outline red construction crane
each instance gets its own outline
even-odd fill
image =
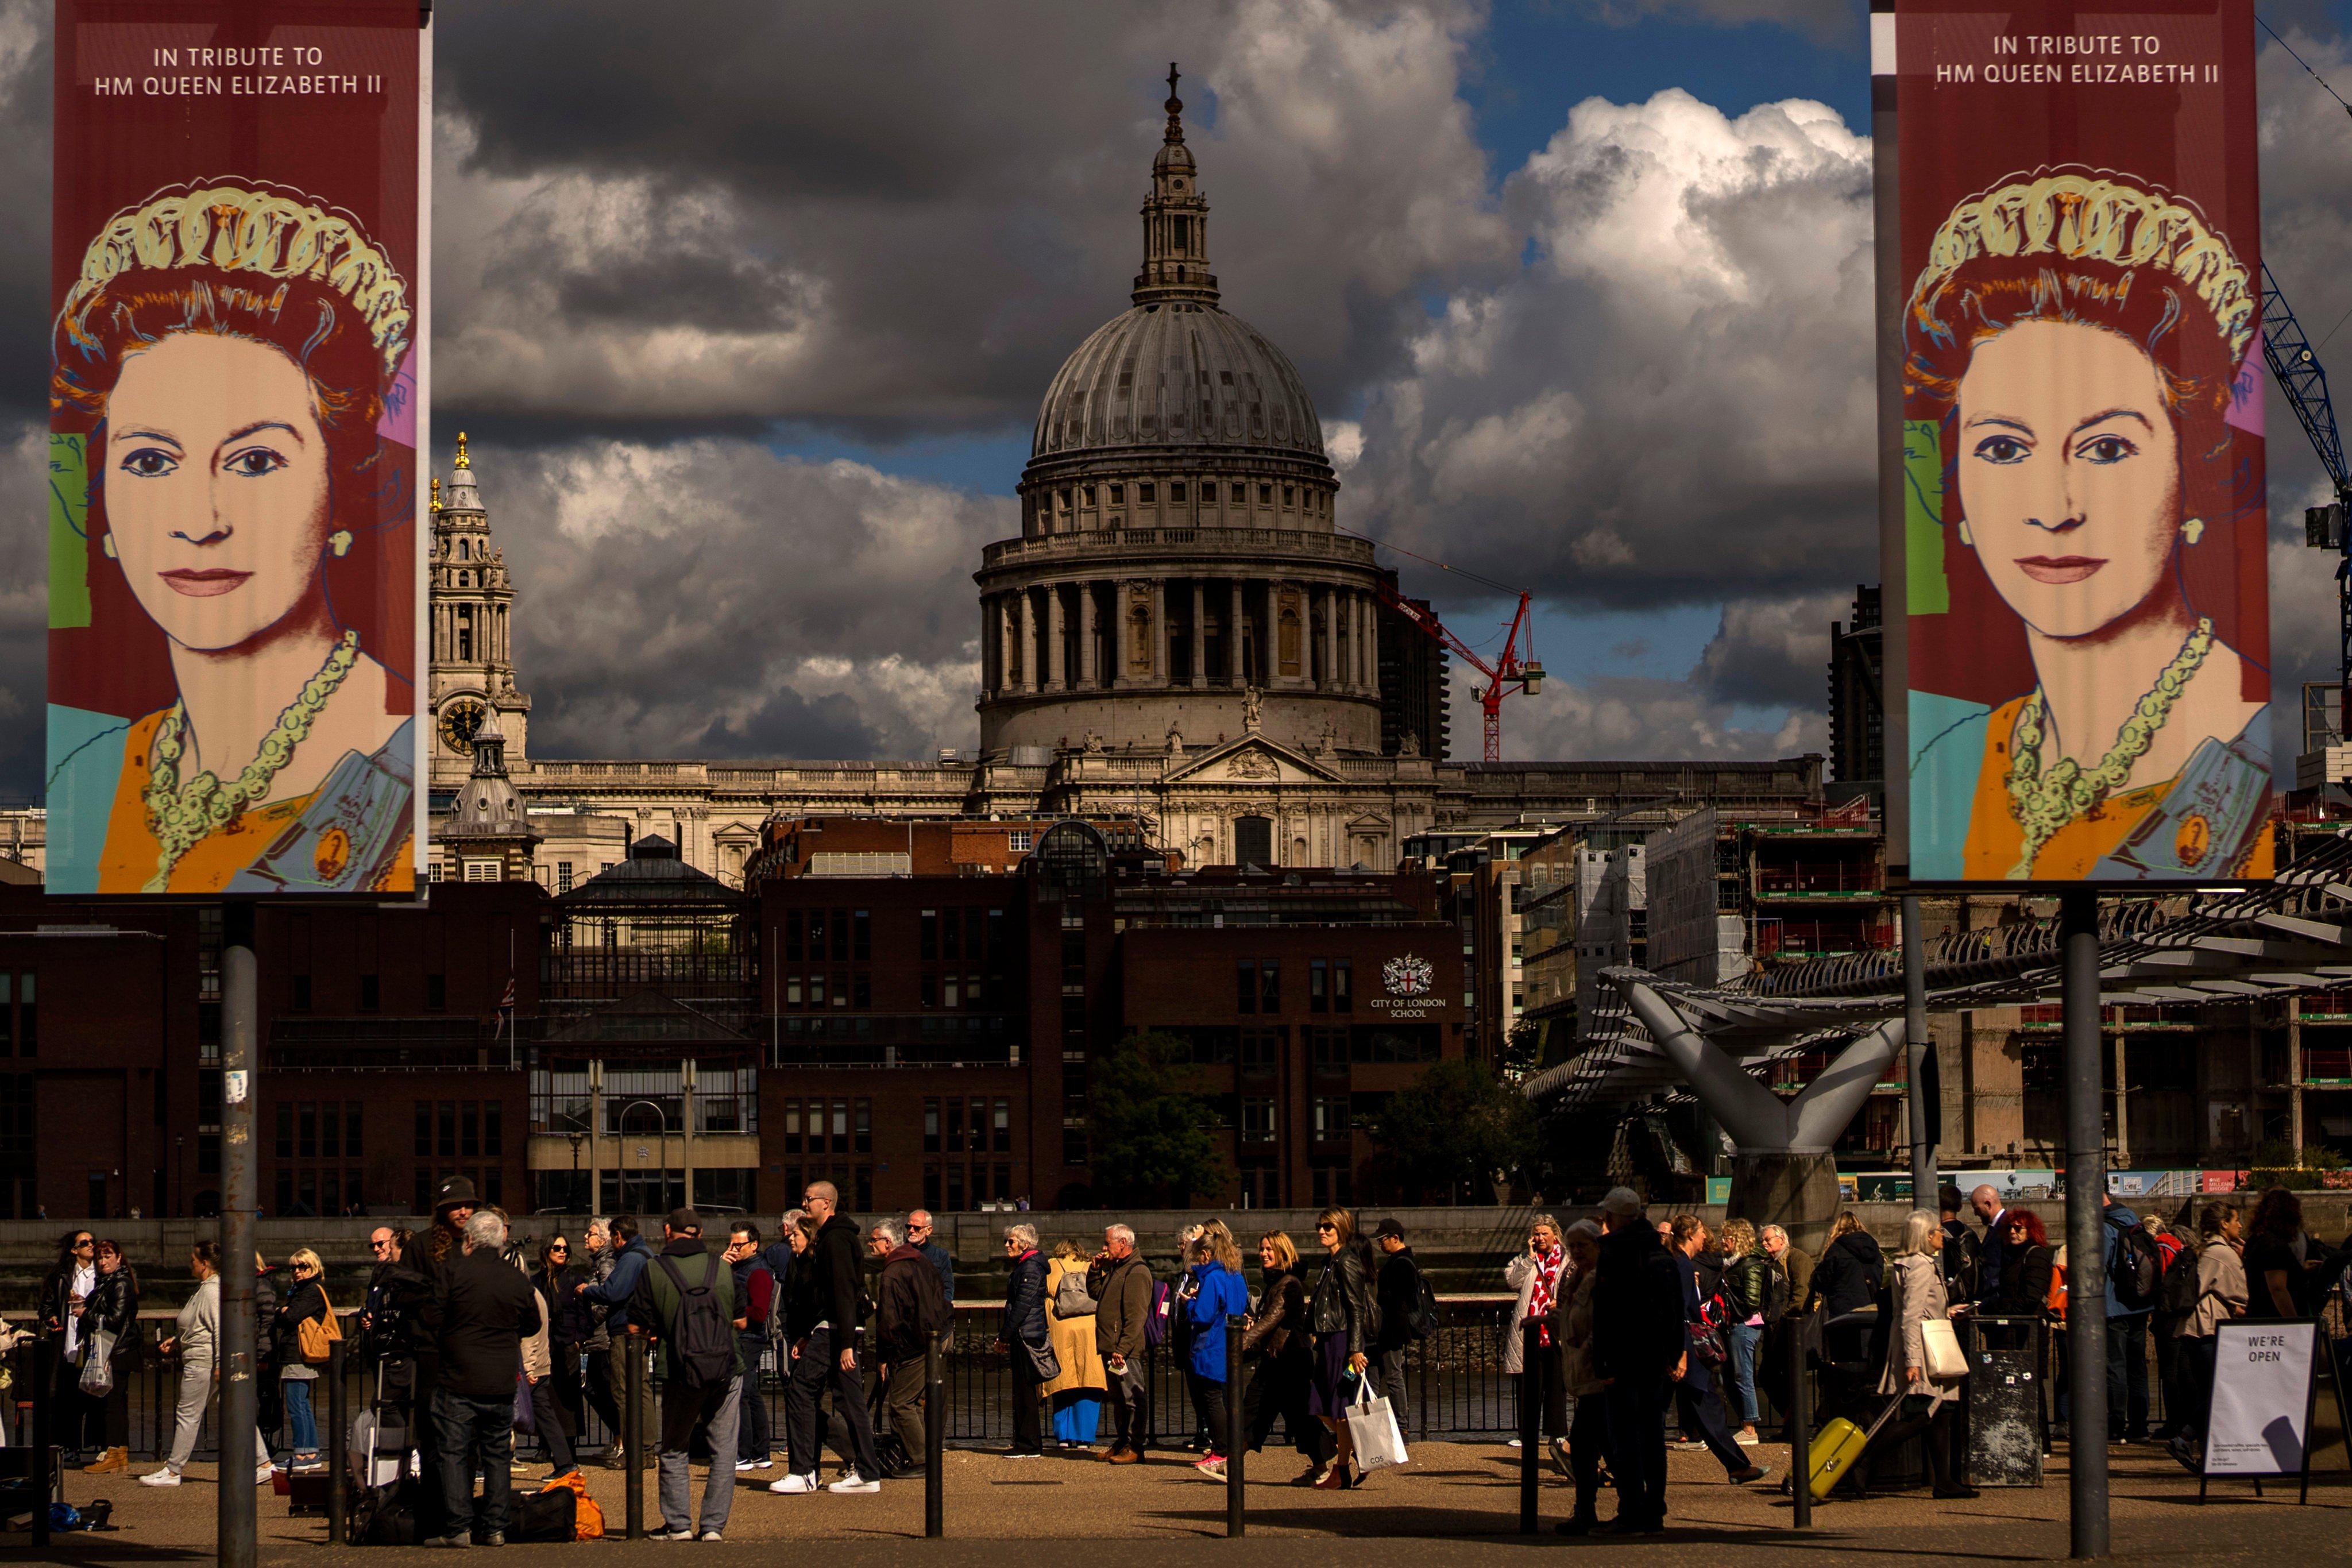
[[[1495,763],[1501,760],[1500,706],[1503,697],[1514,691],[1538,694],[1544,676],[1543,667],[1532,653],[1531,595],[1398,547],[1372,541],[1377,545],[1507,594],[1517,594],[1517,604],[1500,656],[1492,665],[1441,623],[1433,612],[1402,598],[1384,580],[1378,590],[1381,601],[1410,623],[1470,664],[1486,679],[1477,693],[1483,710],[1483,760]],[[1518,651],[1524,632],[1527,652],[1523,658]]]

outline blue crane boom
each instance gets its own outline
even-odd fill
[[[2352,508],[2352,475],[2347,473],[2342,441],[2332,409],[2325,369],[2264,261],[2262,342],[2267,364],[2328,475],[2336,498],[2331,505],[2305,509],[2306,542],[2310,546],[2338,552],[2339,636],[2339,724],[2352,716],[2352,531],[2347,528],[2347,508]]]

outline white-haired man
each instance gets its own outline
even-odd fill
[[[1145,1364],[1146,1331],[1153,1296],[1151,1272],[1135,1248],[1135,1232],[1121,1223],[1105,1228],[1105,1246],[1089,1270],[1092,1291],[1098,1304],[1096,1321],[1097,1344],[1106,1367],[1108,1401],[1114,1419],[1114,1440],[1106,1458],[1113,1464],[1141,1464],[1150,1437],[1150,1394]]]
[[[470,1214],[462,1226],[462,1253],[439,1272],[432,1297],[421,1309],[422,1324],[437,1347],[437,1373],[429,1408],[445,1512],[444,1533],[427,1544],[462,1548],[472,1544],[477,1518],[472,1479],[478,1469],[484,1478],[478,1514],[485,1545],[503,1545],[510,1497],[514,1396],[522,1342],[540,1331],[540,1300],[525,1274],[503,1262],[509,1227],[498,1210],[480,1207]]]

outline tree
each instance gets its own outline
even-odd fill
[[[1503,1180],[1532,1158],[1538,1144],[1537,1118],[1524,1096],[1481,1061],[1458,1058],[1433,1064],[1410,1088],[1393,1094],[1374,1123],[1373,1133],[1412,1196],[1441,1190],[1451,1192],[1465,1182]]]
[[[1180,1205],[1193,1194],[1215,1197],[1227,1186],[1227,1168],[1211,1128],[1216,1118],[1205,1100],[1185,1089],[1191,1053],[1187,1041],[1164,1032],[1130,1033],[1096,1058],[1089,1079],[1087,1104],[1090,1157],[1099,1194],[1109,1204],[1132,1204],[1165,1198]]]

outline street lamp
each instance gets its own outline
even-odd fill
[[[667,1202],[667,1115],[657,1101],[647,1099],[638,1099],[626,1103],[622,1107],[615,1119],[616,1130],[625,1134],[626,1131],[626,1118],[635,1108],[641,1105],[652,1110],[657,1117],[657,1145],[663,1163],[661,1168],[663,1182],[662,1202],[656,1206],[665,1210],[671,1206]],[[641,1203],[635,1206],[642,1208],[647,1206]]]
[[[573,1181],[571,1184],[570,1202],[579,1203],[580,1185],[579,1157],[584,1136],[583,1131],[574,1130],[567,1134],[572,1151]],[[583,1205],[581,1212],[588,1212],[589,1205]]]

